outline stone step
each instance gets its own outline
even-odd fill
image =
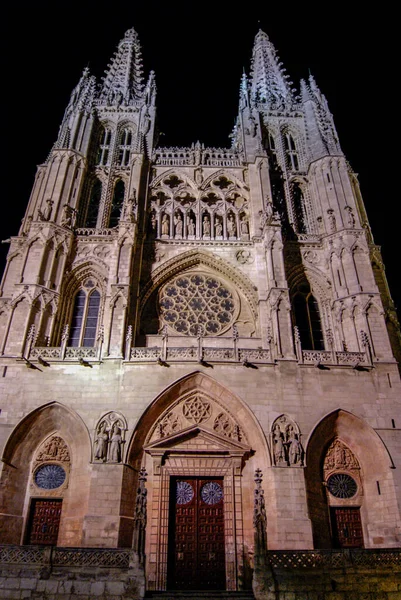
[[[147,592],[144,598],[149,598],[155,600],[205,600],[203,599],[212,600],[255,600],[252,591],[245,591],[233,592],[223,591],[203,590],[197,591],[175,590],[170,591],[156,592]]]

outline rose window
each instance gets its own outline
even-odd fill
[[[34,478],[36,484],[39,488],[46,489],[55,489],[61,486],[64,482],[66,478],[66,472],[61,466],[52,464],[48,464],[40,467],[36,472]]]
[[[207,504],[212,505],[219,503],[223,498],[223,492],[222,488],[218,483],[214,482],[209,482],[204,485],[201,490],[201,497],[203,501]]]
[[[220,281],[213,277],[199,274],[184,276],[178,276],[165,286],[160,292],[159,303],[161,319],[179,334],[197,336],[218,335],[227,329],[233,322],[236,304],[232,292]]]
[[[327,482],[327,486],[330,492],[334,497],[339,498],[352,498],[356,494],[357,490],[357,484],[351,476],[347,474],[336,473],[330,476]]]
[[[177,482],[176,495],[176,502],[180,505],[190,503],[194,496],[194,491],[191,485],[188,482],[182,481]]]

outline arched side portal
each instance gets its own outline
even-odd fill
[[[309,515],[312,523],[314,548],[322,548],[363,546],[369,548],[398,546],[400,537],[400,517],[397,505],[391,459],[385,446],[375,431],[363,420],[344,410],[337,410],[324,418],[313,431],[307,446],[305,475]],[[347,528],[347,511],[351,520],[359,521],[354,529],[360,528],[359,542],[353,543],[350,531],[342,541],[338,531],[339,523],[343,521],[342,527]],[[390,506],[395,508],[393,512],[383,509]],[[337,523],[336,510],[340,519]],[[335,485],[339,485],[341,489],[336,490]]]
[[[87,511],[89,481],[87,475],[87,465],[90,459],[90,441],[88,432],[84,424],[77,414],[57,402],[53,402],[37,409],[25,417],[15,428],[11,434],[5,447],[2,459],[3,465],[1,476],[1,486],[3,491],[0,501],[0,538],[3,543],[20,544],[26,539],[26,523],[32,501],[46,498],[50,501],[62,498],[61,518],[57,538],[57,544],[67,546],[82,546],[84,516]],[[35,484],[35,475],[40,467],[57,465],[65,460],[66,481],[57,489],[48,491]]]
[[[159,396],[142,417],[133,436],[128,459],[137,471],[143,465],[148,473],[148,516],[146,537],[147,575],[147,588],[151,590],[178,589],[214,589],[239,590],[250,586],[253,549],[253,474],[256,467],[266,470],[270,465],[265,438],[254,416],[234,394],[206,374],[197,372],[178,381]],[[186,532],[182,540],[179,532]]]

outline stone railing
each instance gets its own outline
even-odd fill
[[[3,545],[0,549],[0,565],[20,565],[70,567],[101,567],[127,569],[135,553],[132,549],[84,548],[66,548],[47,546],[25,546]],[[273,569],[295,569],[340,568],[352,566],[357,567],[401,569],[401,548],[383,548],[381,549],[350,549],[328,550],[275,550],[267,551],[267,559]]]
[[[317,365],[321,364],[326,365],[328,364],[344,366],[355,366],[360,364],[364,365],[368,365],[368,360],[366,354],[363,352],[355,352],[316,350],[302,350],[300,363]]]
[[[236,362],[247,363],[273,363],[270,350],[266,349],[254,349],[226,347],[207,347],[191,346],[189,347],[169,347],[165,348],[159,347],[135,347],[131,348],[129,361],[133,362],[148,361],[161,361],[165,362],[184,361]]]
[[[35,346],[30,349],[28,357],[31,360],[35,359],[49,360],[61,360],[68,359],[73,360],[86,359],[90,358],[95,360],[98,356],[99,350],[95,347],[65,347],[61,346],[57,347],[39,346]]]
[[[156,165],[165,166],[202,166],[225,167],[238,167],[242,165],[242,160],[239,154],[229,149],[219,148],[205,148],[202,144],[198,144],[191,147],[181,147],[157,148],[154,153],[152,159]]]
[[[128,568],[134,551],[130,549],[63,548],[51,546],[21,546],[5,545],[0,547],[0,564],[31,565],[43,566],[48,565],[60,567],[62,566],[69,567],[87,567]]]
[[[89,236],[112,237],[117,235],[117,228],[99,228],[101,229],[93,228],[75,228],[75,234],[79,236],[85,236],[85,237]]]
[[[396,568],[401,569],[401,548],[390,549],[352,549],[330,550],[308,550],[286,551],[268,551],[267,555],[270,565],[275,569],[295,569],[327,567],[334,568],[340,568],[349,566],[368,567],[372,568],[377,567]]]

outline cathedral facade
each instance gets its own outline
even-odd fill
[[[123,37],[100,84],[86,68],[70,98],[55,144],[38,170],[20,231],[12,238],[0,291],[1,480],[0,539],[2,544],[88,548],[133,548],[144,564],[146,590],[203,588],[237,591],[251,586],[256,556],[265,551],[359,548],[378,549],[401,547],[401,385],[398,367],[400,336],[380,254],[374,243],[357,180],[342,151],[328,103],[311,75],[295,92],[266,33],[256,34],[250,73],[240,81],[239,108],[230,148],[212,148],[195,141],[189,148],[158,146],[155,73],[143,79],[139,35],[131,28]]]

